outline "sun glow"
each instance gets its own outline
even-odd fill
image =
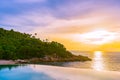
[[[79,41],[81,41],[88,44],[88,43],[92,44],[96,44],[99,45],[111,42],[117,37],[115,35],[117,34],[114,32],[115,33],[104,30],[94,30],[96,31],[89,32],[82,34],[77,34],[76,37],[79,37]]]
[[[99,71],[104,70],[103,59],[102,54],[104,54],[100,51],[95,51],[94,54],[94,59],[93,57],[94,62],[92,67],[94,67],[92,68]]]

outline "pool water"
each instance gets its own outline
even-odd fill
[[[55,80],[53,79],[49,76],[45,74],[42,72],[38,72],[34,70],[28,65],[4,65],[2,66],[1,64],[0,69],[0,80]]]

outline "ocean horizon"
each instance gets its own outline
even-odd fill
[[[76,55],[80,55],[87,56],[92,59],[92,61],[88,61],[82,62],[78,61],[72,62],[45,62],[44,64],[44,62],[41,64],[52,65],[56,66],[69,67],[77,68],[86,69],[91,69],[99,71],[104,71],[102,70],[109,71],[119,71],[120,73],[120,60],[119,55],[120,57],[120,52],[107,52],[97,51],[93,52],[89,51],[71,51],[72,53]]]

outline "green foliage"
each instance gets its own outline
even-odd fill
[[[34,38],[36,37],[29,34],[17,32],[12,29],[13,30],[5,30],[2,28],[0,28],[0,59],[23,59],[38,58],[42,58],[48,56],[56,57],[61,58],[67,58],[73,56],[70,52],[67,51],[65,47],[61,44],[57,42],[51,41],[53,42],[48,42],[48,40],[44,41],[39,40],[41,39]],[[35,33],[36,35],[38,34],[36,33]]]

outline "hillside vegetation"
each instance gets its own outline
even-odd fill
[[[10,59],[14,60],[19,59],[29,59],[38,58],[42,61],[55,61],[53,60],[60,61],[64,60],[69,61],[69,60],[71,61],[78,60],[82,61],[87,60],[91,60],[87,57],[81,56],[76,56],[71,53],[72,52],[67,51],[65,47],[61,44],[57,42],[53,41],[49,42],[47,40],[43,41],[37,38],[36,38],[30,34],[23,33],[17,32],[12,29],[10,30],[6,30],[2,28],[0,28],[0,59]]]

